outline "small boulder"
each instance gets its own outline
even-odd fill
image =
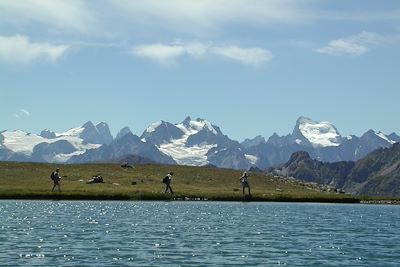
[[[123,162],[125,163],[121,164],[121,167],[124,168],[134,168],[134,166],[129,164],[128,162]]]

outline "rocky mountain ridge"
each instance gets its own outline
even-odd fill
[[[128,127],[124,127],[115,138],[111,135],[108,125],[102,122],[95,125],[90,121],[79,127],[73,128],[64,133],[56,133],[48,129],[44,130],[38,135],[21,131],[1,131],[0,136],[0,161],[23,161],[46,162],[79,163],[95,161],[105,161],[130,155],[142,156],[157,163],[201,166],[210,165],[224,168],[245,169],[253,168],[264,169],[286,162],[295,151],[306,151],[314,159],[325,162],[350,161],[356,161],[376,149],[382,147],[391,147],[395,142],[400,141],[400,137],[394,133],[388,135],[370,130],[360,137],[354,136],[342,137],[334,125],[328,122],[317,122],[305,117],[299,117],[292,133],[285,136],[274,134],[266,140],[261,136],[245,140],[241,143],[231,139],[221,131],[219,127],[203,119],[193,119],[187,116],[182,122],[173,124],[165,121],[161,121],[150,124],[143,132],[140,137],[132,133]]]
[[[324,163],[311,158],[307,152],[301,151],[293,153],[288,162],[278,167],[268,169],[271,174],[287,177],[292,177],[306,181],[323,184],[342,189],[349,193],[359,195],[392,196],[400,197],[400,143],[396,143],[389,148],[379,148],[356,162],[350,161],[344,161],[332,163]]]

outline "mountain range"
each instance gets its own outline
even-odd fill
[[[269,172],[276,175],[292,177],[314,183],[329,185],[335,188],[343,189],[349,193],[358,195],[383,196],[400,196],[400,144],[396,143],[389,148],[379,148],[356,162],[350,161],[345,161],[330,163],[324,163],[311,158],[307,152],[301,151],[293,153],[288,162],[278,167],[270,168]]]
[[[65,163],[103,162],[108,161],[112,162],[116,159],[131,155],[142,157],[148,161],[166,164],[174,164],[200,166],[210,165],[223,168],[246,169],[253,167],[264,169],[287,162],[293,153],[299,151],[306,151],[311,158],[324,162],[357,161],[377,148],[387,148],[400,141],[400,136],[394,133],[388,135],[370,130],[359,137],[352,135],[343,137],[331,122],[317,122],[305,117],[299,117],[291,134],[280,136],[275,133],[267,139],[261,136],[239,142],[231,139],[221,131],[219,127],[203,119],[192,119],[188,117],[181,122],[173,124],[169,122],[163,121],[152,123],[140,136],[133,134],[128,127],[124,127],[114,138],[111,134],[108,125],[102,122],[95,125],[90,121],[79,127],[73,128],[63,133],[57,133],[50,130],[43,130],[40,134],[28,133],[20,130],[0,132],[0,161],[23,161]]]

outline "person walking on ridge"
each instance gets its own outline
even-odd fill
[[[164,194],[165,193],[169,192],[167,191],[169,190],[171,194],[174,194],[171,186],[170,186],[172,179],[172,177],[174,173],[172,172],[169,173],[164,177],[162,181],[166,186]]]
[[[51,178],[53,181],[53,187],[51,191],[53,192],[56,186],[58,187],[58,192],[61,192],[60,185],[61,176],[60,175],[60,170],[59,168],[55,168],[57,169],[51,173]]]
[[[248,194],[250,198],[252,196],[251,194],[249,182],[247,172],[244,172],[242,176],[239,179],[241,183],[243,190],[243,194],[245,197],[245,189],[247,186],[248,190]]]

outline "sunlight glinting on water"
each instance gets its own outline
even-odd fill
[[[400,213],[399,206],[335,205],[315,204],[186,202],[101,202],[13,201],[0,201],[0,266],[40,266],[58,264],[65,266],[83,265],[88,266],[110,265],[139,266],[237,266],[241,265],[252,266],[278,265],[299,266],[339,266],[398,266],[400,257],[400,225],[398,220]]]

